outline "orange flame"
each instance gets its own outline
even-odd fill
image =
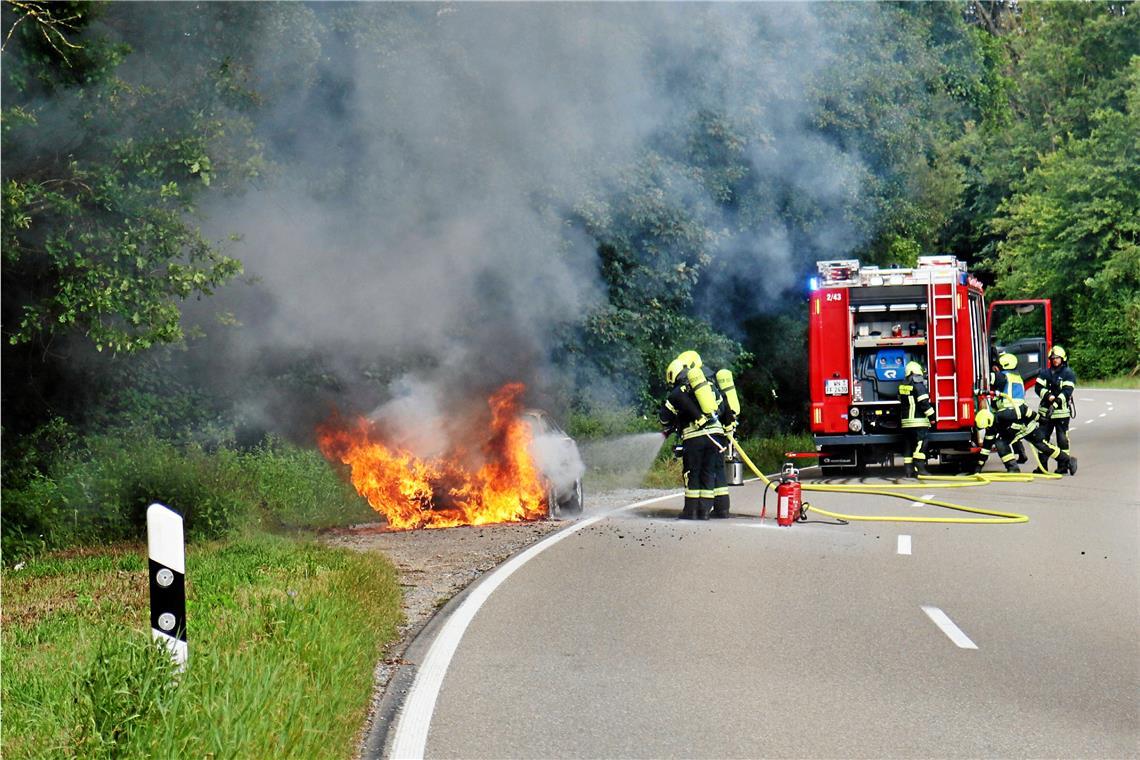
[[[385,516],[392,531],[537,520],[547,516],[548,509],[545,484],[530,454],[531,430],[520,418],[519,399],[526,386],[512,382],[497,390],[488,401],[491,411],[490,436],[482,447],[483,463],[474,473],[458,463],[458,451],[449,457],[426,461],[405,450],[383,444],[373,422],[361,417],[350,426],[334,419],[317,428],[318,446],[327,459],[349,465],[353,485],[375,510]]]

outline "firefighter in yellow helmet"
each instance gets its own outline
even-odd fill
[[[722,401],[716,388],[706,377],[695,352],[685,352],[666,367],[665,380],[670,387],[658,415],[666,435],[677,433],[682,440],[682,462],[685,496],[681,519],[709,519],[713,511],[718,478],[724,479],[724,449],[717,437],[723,437],[724,429],[718,414]]]
[[[910,361],[905,365],[903,382],[898,385],[898,393],[902,408],[901,426],[904,437],[904,464],[906,477],[912,478],[919,474],[927,474],[926,463],[925,444],[934,414],[934,410],[931,404],[922,366],[917,361]]]
[[[1007,352],[1001,352],[992,366],[991,377],[991,389],[995,395],[993,405],[1000,437],[1007,442],[1012,442],[1015,433],[1011,433],[1011,425],[1022,420],[1029,412],[1025,400],[1025,385],[1022,377],[1017,371],[1018,361],[1016,356]],[[1019,439],[1010,446],[1010,450],[1001,455],[1008,471],[1018,471],[1017,466],[1011,466],[1015,455],[1017,464],[1025,463],[1028,459],[1022,441]]]
[[[987,408],[980,408],[975,415],[975,442],[979,448],[978,457],[975,465],[974,472],[980,472],[984,467],[996,445],[997,437],[994,414]]]
[[[1041,369],[1036,380],[1035,388],[1040,398],[1040,403],[1038,411],[1043,440],[1048,441],[1056,432],[1056,444],[1065,455],[1070,453],[1068,432],[1071,419],[1074,415],[1073,395],[1075,391],[1076,375],[1067,363],[1067,353],[1063,347],[1056,345],[1049,351],[1047,366]],[[1062,472],[1059,461],[1057,471]]]
[[[680,361],[686,370],[694,367],[699,368],[703,366],[702,360],[699,354],[695,351],[691,350],[687,350],[679,354],[675,361]]]
[[[731,516],[731,506],[727,470],[733,453],[728,434],[734,432],[739,422],[740,405],[733,374],[729,369],[714,370],[703,362],[697,351],[688,350],[681,353],[674,361],[680,363],[691,374],[689,378],[694,388],[702,385],[695,371],[699,371],[704,377],[704,381],[712,388],[719,399],[719,405],[716,413],[724,427],[723,433],[713,435],[714,440],[720,448],[725,458],[724,466],[718,468],[716,473],[711,518],[727,518]]]

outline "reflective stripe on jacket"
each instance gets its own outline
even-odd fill
[[[912,384],[900,383],[898,390],[900,401],[904,404],[901,424],[903,428],[929,427],[934,414],[934,410],[930,402],[928,391],[925,385],[921,380],[916,378]]]
[[[1075,373],[1065,364],[1059,369],[1055,370],[1050,367],[1044,368],[1038,375],[1037,387],[1038,393],[1043,399],[1047,395],[1051,395],[1050,403],[1041,405],[1041,411],[1044,416],[1050,419],[1066,419],[1072,417],[1071,398],[1075,389]]]

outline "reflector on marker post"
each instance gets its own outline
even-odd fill
[[[185,593],[185,547],[182,515],[160,503],[154,503],[147,509],[148,560],[152,638],[165,644],[179,670],[183,669],[188,657]]]

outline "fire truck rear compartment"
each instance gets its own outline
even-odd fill
[[[956,471],[971,459],[971,425],[976,394],[985,388],[986,347],[982,291],[956,260],[924,257],[916,269],[883,270],[850,262],[820,262],[820,289],[815,298],[812,340],[818,345],[812,356],[819,389],[813,384],[813,427],[825,476],[861,473],[867,464],[891,464],[903,448],[898,391],[907,363],[914,360],[927,369],[926,380],[936,412],[936,424],[927,437],[927,454],[949,471]],[[834,341],[848,344],[850,351],[841,353]],[[850,391],[846,386],[845,373],[850,379]]]

